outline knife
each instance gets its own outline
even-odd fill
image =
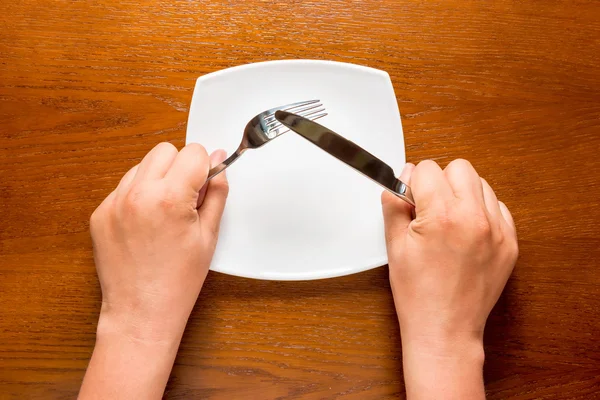
[[[326,152],[369,178],[411,205],[416,206],[410,187],[398,179],[390,166],[353,142],[319,124],[295,114],[284,111],[276,111],[275,118],[282,124],[302,137]]]

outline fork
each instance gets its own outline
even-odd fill
[[[236,151],[220,164],[210,169],[207,180],[211,179],[223,171],[234,162],[248,149],[255,149],[260,147],[284,133],[290,130],[280,123],[274,116],[275,112],[279,110],[287,111],[304,117],[311,120],[315,120],[323,117],[327,115],[325,109],[320,100],[308,100],[310,101],[297,102],[263,111],[250,120],[245,127],[242,140]]]

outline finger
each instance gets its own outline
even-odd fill
[[[136,181],[159,179],[163,178],[171,166],[178,153],[177,149],[171,143],[163,142],[155,146],[143,159],[140,163],[139,167],[134,179]]]
[[[516,236],[516,228],[513,217],[512,216],[509,210],[505,204],[501,201],[499,201],[499,208],[502,215],[508,226],[512,229]]]
[[[139,164],[137,164],[128,171],[121,179],[116,189],[116,194],[120,195],[126,193],[131,185],[132,182],[139,168]]]
[[[455,197],[464,200],[475,200],[481,203],[483,202],[483,192],[481,179],[471,164],[468,160],[457,159],[448,164],[444,171]]]
[[[381,198],[386,240],[389,243],[395,239],[403,235],[412,220],[413,207],[403,200],[386,190],[382,194]],[[411,176],[414,169],[415,165],[411,163],[407,163],[402,172],[399,179],[406,184],[410,186]]]
[[[192,143],[185,146],[179,153],[173,162],[170,169],[165,176],[165,178],[181,188],[193,190],[194,196],[196,196],[206,181],[209,169],[209,158],[205,148],[201,145],[196,143]]]
[[[210,168],[212,168],[224,161],[227,156],[225,150],[220,149],[213,152],[209,157],[210,161]],[[199,193],[196,208],[199,208],[202,204],[206,195],[208,187],[208,181],[203,186]],[[225,174],[225,171],[221,172]]]
[[[411,179],[411,189],[416,205],[416,214],[435,206],[438,203],[442,204],[454,197],[452,190],[447,181],[446,177],[438,164],[430,160],[426,160],[419,163],[412,172]]]
[[[229,191],[228,183],[225,171],[224,171],[209,181],[207,187],[204,199],[198,211],[201,226],[209,232],[213,237],[217,237],[219,232],[220,224]],[[224,151],[216,154],[213,153],[215,165],[223,161],[226,155]]]
[[[484,178],[480,178],[482,186],[484,203],[487,210],[490,216],[495,219],[501,218],[501,213],[500,208],[496,194],[488,183]]]

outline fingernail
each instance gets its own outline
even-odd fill
[[[215,151],[210,155],[211,167],[213,167],[224,161],[226,159],[227,155],[226,151],[222,149],[219,149]]]
[[[410,163],[406,163],[400,175],[400,178],[404,180],[406,180],[410,175],[410,170],[411,172],[414,167],[414,164]]]

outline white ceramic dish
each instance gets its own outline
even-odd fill
[[[212,270],[243,277],[277,280],[305,280],[340,276],[367,270],[387,263],[380,200],[382,189],[377,185],[292,132],[288,132],[260,149],[248,151],[227,170],[230,192],[222,224],[218,246],[211,266]],[[209,152],[221,147],[230,153],[238,147],[245,124],[255,115],[266,109],[303,100],[320,99],[330,114],[318,121],[358,144],[392,166],[399,174],[405,162],[404,143],[399,111],[389,75],[383,71],[351,64],[310,60],[285,60],[257,63],[231,68],[199,77],[195,87],[188,121],[186,143],[197,142],[203,144]]]

